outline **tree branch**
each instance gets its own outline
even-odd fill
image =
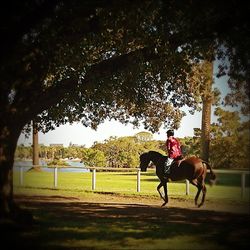
[[[82,90],[89,88],[96,81],[112,76],[114,73],[119,72],[125,70],[133,64],[136,64],[141,61],[145,61],[157,59],[161,57],[151,48],[143,48],[138,50],[131,52],[127,54],[115,57],[105,60],[97,64],[91,66],[85,76],[84,80],[81,82]],[[68,79],[66,79],[61,81],[60,84],[57,84],[50,87],[43,92],[35,96],[35,98],[28,103],[24,103],[16,108],[22,110],[21,117],[28,117],[27,119],[29,120],[45,110],[55,105],[68,94],[69,94],[75,91],[79,82],[79,76],[76,74]]]

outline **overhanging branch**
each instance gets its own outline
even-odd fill
[[[142,61],[147,61],[159,59],[160,55],[156,53],[153,48],[142,48],[124,55],[119,56],[108,59],[101,62],[90,67],[81,83],[82,90],[89,88],[95,81],[112,76],[114,73],[119,72],[125,70],[133,64],[137,64]],[[47,109],[55,105],[68,94],[69,94],[75,91],[79,83],[79,74],[75,74],[67,79],[63,80],[59,83],[48,88],[44,92],[36,94],[32,100],[28,103],[23,103],[17,108],[22,110],[22,117],[26,116],[29,117],[33,117]]]

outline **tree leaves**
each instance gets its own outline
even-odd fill
[[[246,75],[248,63],[248,52],[244,50],[249,39],[243,42],[239,37],[235,36],[228,24],[232,24],[233,31],[238,30],[243,37],[249,27],[245,21],[246,7],[243,3],[239,4],[237,13],[226,13],[235,6],[234,1],[227,1],[225,5],[214,1],[201,5],[198,1],[187,2],[179,1],[107,1],[50,1],[40,1],[32,4],[29,0],[23,2],[27,6],[14,11],[6,10],[12,21],[4,23],[11,32],[6,32],[2,42],[2,50],[9,43],[9,47],[1,56],[1,106],[5,107],[0,111],[3,118],[11,110],[16,110],[15,120],[22,120],[22,127],[39,114],[40,129],[46,131],[66,122],[81,121],[85,125],[95,128],[107,118],[113,118],[125,123],[130,122],[137,126],[140,121],[151,131],[157,131],[162,124],[178,127],[182,114],[179,109],[185,105],[196,110],[198,100],[190,91],[191,82],[189,76],[193,64],[202,59],[212,60],[216,54],[221,60],[226,58],[230,61],[229,70],[230,76],[239,80],[240,85],[246,88]],[[18,31],[18,36],[13,37],[17,29],[13,24],[18,21],[25,22],[26,26]],[[246,104],[246,96],[228,99],[228,102],[242,101]],[[237,84],[231,84],[232,89],[236,89]],[[9,96],[15,92],[10,101]],[[221,49],[222,44],[225,49]]]

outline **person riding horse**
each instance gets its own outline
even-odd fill
[[[170,167],[173,162],[177,160],[179,160],[183,158],[181,148],[180,142],[174,137],[174,130],[171,129],[167,131],[166,150],[167,148],[168,158],[164,165],[164,173],[166,174],[170,174]]]
[[[197,157],[193,156],[185,158],[178,163],[178,167],[175,166],[171,167],[171,172],[167,176],[164,172],[165,167],[165,163],[168,157],[158,152],[154,151],[151,151],[140,154],[140,168],[142,172],[146,172],[148,167],[152,162],[156,169],[156,174],[161,182],[157,187],[157,191],[159,192],[160,196],[164,201],[163,206],[165,206],[168,202],[168,197],[167,184],[170,180],[174,181],[178,181],[186,179],[193,185],[197,187],[197,193],[195,197],[195,204],[199,207],[203,205],[205,200],[207,190],[206,188],[205,181],[208,169],[210,171],[209,176],[209,184],[211,185],[215,182],[216,176],[212,168],[209,163]],[[200,204],[198,204],[198,199],[201,192],[202,192],[202,196]],[[164,190],[164,194],[162,194],[160,190],[162,186]]]

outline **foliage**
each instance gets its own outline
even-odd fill
[[[199,95],[196,90],[204,86],[190,77],[204,70],[197,66],[197,62],[218,58],[221,63],[230,62],[220,66],[220,75],[229,72],[232,90],[246,90],[243,95],[236,94],[234,100],[227,98],[226,102],[232,104],[236,101],[247,104],[246,98],[249,94],[246,81],[249,51],[248,24],[245,20],[248,16],[248,6],[243,3],[237,4],[237,12],[232,12],[235,8],[235,1],[220,2],[210,1],[202,6],[199,1],[186,2],[180,1],[170,1],[166,2],[159,0],[109,2],[91,1],[39,1],[33,2],[26,0],[22,5],[17,1],[10,1],[3,10],[2,20],[5,27],[1,41],[1,83],[0,87],[1,99],[1,138],[5,139],[6,135],[5,128],[19,133],[25,124],[36,118],[41,130],[47,131],[61,124],[81,120],[84,125],[94,128],[106,118],[114,118],[124,123],[131,122],[136,126],[141,120],[147,129],[157,131],[162,124],[178,128],[183,114],[179,108],[185,105],[196,109]],[[68,153],[63,149],[56,157],[79,154],[77,151]]]
[[[54,160],[48,162],[47,165],[50,166],[68,166],[70,165],[66,162],[62,160],[58,160],[54,159]]]
[[[138,167],[139,163],[139,155],[144,152],[151,150],[157,150],[164,153],[159,147],[159,142],[155,141],[138,141],[138,137],[136,136],[134,137],[122,137],[118,138],[114,137],[111,137],[103,143],[96,143],[93,147],[93,149],[98,149],[104,152],[105,156],[107,160],[107,166],[112,167]]]
[[[81,120],[83,124],[94,128],[106,118],[115,118],[125,123],[130,122],[137,126],[140,119],[146,127],[156,132],[162,123],[177,128],[183,115],[178,109],[184,105],[192,107],[195,103],[195,96],[188,91],[189,85],[188,73],[197,59],[211,58],[211,50],[222,62],[227,57],[230,63],[229,73],[232,78],[241,78],[237,83],[244,87],[248,87],[245,82],[248,63],[246,59],[249,54],[248,24],[244,21],[248,16],[248,6],[241,2],[236,5],[235,1],[210,1],[204,5],[197,1],[154,1],[150,0],[140,1],[40,1],[33,2],[26,0],[21,6],[19,1],[10,1],[2,14],[5,26],[1,47],[1,89],[2,101],[1,118],[7,112],[16,117],[22,127],[40,114],[37,120],[42,130],[47,131],[60,124]],[[220,75],[227,69],[221,66]],[[237,5],[237,12],[232,11]]]
[[[139,163],[139,155],[144,152],[151,150],[155,150],[165,154],[165,141],[145,140],[138,140],[138,134],[141,135],[140,132],[133,137],[111,137],[103,143],[96,142],[93,147],[88,149],[77,147],[59,148],[40,146],[40,155],[43,155],[44,150],[46,150],[46,156],[58,156],[80,158],[90,166],[98,166],[102,167],[106,166],[113,167],[137,167]],[[211,125],[210,152],[210,158],[209,160],[215,168],[249,168],[250,162],[250,158],[248,153],[250,145],[250,126],[248,120],[241,120],[238,112],[227,111],[217,107],[215,113],[218,118],[217,122]],[[200,146],[201,130],[197,128],[194,131],[194,137],[189,137],[179,138],[185,155],[190,156],[194,155],[200,157]],[[27,158],[32,156],[32,148],[21,145],[17,147],[16,156],[18,158]]]
[[[250,121],[241,121],[238,111],[230,112],[217,107],[215,114],[219,117],[217,123],[212,124],[211,139],[211,161],[213,161],[217,168],[249,168],[250,162],[249,152],[250,142]]]
[[[199,157],[200,155],[200,135],[198,138],[195,134],[193,137],[189,137],[179,138],[183,155],[187,157],[191,156],[195,156]]]
[[[15,158],[17,159],[21,159],[22,160],[27,159],[32,157],[32,147],[29,146],[19,145],[16,150],[15,154]]]
[[[102,167],[106,166],[106,158],[104,154],[105,153],[101,151],[96,149],[88,148],[90,149],[83,149],[81,155],[82,161],[86,166],[95,167]]]
[[[193,94],[196,99],[197,104],[199,104],[206,101],[207,100],[211,100],[211,104],[216,105],[220,104],[219,103],[219,97],[220,93],[219,89],[215,88],[212,91],[212,86],[214,83],[214,68],[213,63],[212,63],[208,61],[202,61],[201,59],[201,61],[193,65],[192,70],[189,75],[190,79],[190,84],[189,86],[190,90]],[[197,110],[200,110],[198,106]]]
[[[248,119],[241,119],[240,113],[236,111],[231,111],[225,110],[218,106],[215,111],[215,115],[218,117],[216,122],[211,125],[210,140],[210,156],[209,160],[212,164],[214,168],[239,169],[249,169],[250,161],[249,153],[250,143],[250,123]],[[200,150],[201,130],[197,127],[194,131],[194,136],[190,137],[180,138],[181,144],[184,146],[187,156],[193,155],[200,156]]]

